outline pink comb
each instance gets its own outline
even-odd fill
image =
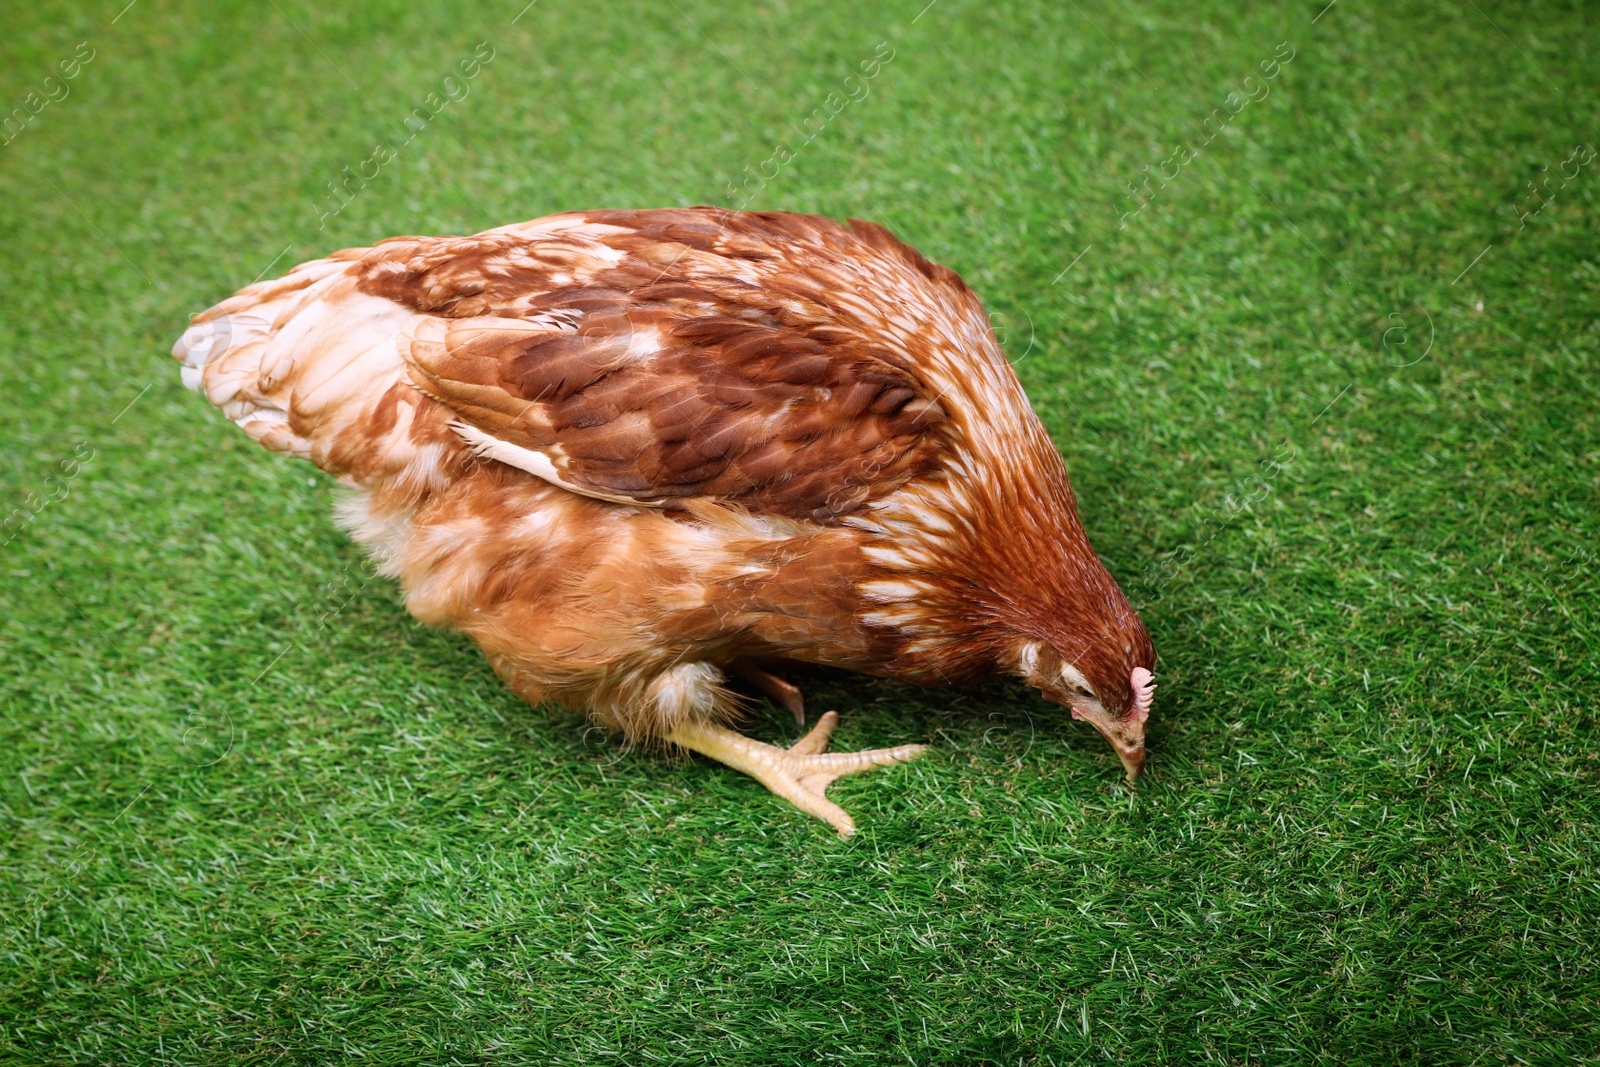
[[[1152,672],[1142,667],[1135,667],[1131,672],[1130,679],[1133,695],[1129,716],[1132,720],[1141,723],[1147,721],[1155,687]]]

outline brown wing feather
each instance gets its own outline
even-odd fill
[[[875,341],[869,326],[841,318],[829,302],[827,288],[841,263],[818,260],[819,274],[789,268],[777,279],[752,277],[747,264],[772,257],[772,243],[717,227],[710,212],[628,212],[626,217],[670,216],[632,229],[596,219],[621,258],[579,254],[548,234],[493,233],[454,242],[448,255],[436,247],[378,247],[364,269],[361,288],[427,314],[401,344],[414,382],[483,434],[542,456],[563,482],[606,498],[669,504],[701,497],[736,503],[753,510],[829,524],[939,464],[946,414],[905,360]],[[675,273],[672,265],[693,252],[694,260]]]

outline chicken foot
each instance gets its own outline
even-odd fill
[[[794,715],[797,725],[805,725],[805,711],[803,694],[800,689],[785,679],[768,671],[753,660],[741,659],[731,664],[731,669],[766,695],[789,710]]]
[[[664,736],[670,741],[707,756],[751,776],[801,810],[831,824],[843,839],[853,835],[855,827],[852,818],[840,807],[826,799],[825,790],[838,777],[910,760],[924,752],[927,746],[917,744],[845,753],[825,753],[839,716],[831,710],[822,715],[815,726],[787,750],[760,742],[718,725],[698,722],[682,723]]]

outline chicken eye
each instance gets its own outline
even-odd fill
[[[1095,698],[1093,693],[1087,686],[1079,685],[1074,687],[1075,692],[1079,695],[1089,698]]]

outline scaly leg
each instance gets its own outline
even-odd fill
[[[805,725],[804,699],[801,690],[786,680],[769,672],[752,660],[739,659],[730,666],[737,674],[754,685],[765,694],[792,712],[798,725]]]
[[[839,717],[833,710],[822,715],[817,724],[787,751],[752,739],[724,727],[705,723],[684,723],[665,735],[668,740],[707,756],[751,776],[801,810],[826,821],[847,839],[855,830],[853,821],[843,809],[826,799],[824,790],[838,777],[909,760],[925,752],[925,746],[914,744],[891,748],[845,753],[824,753]]]

